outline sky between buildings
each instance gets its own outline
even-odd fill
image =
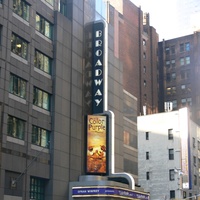
[[[130,0],[137,6],[141,6],[141,10],[144,12],[148,12],[150,15],[150,25],[154,27],[159,35],[159,41],[166,40],[187,35],[193,34],[194,31],[199,30],[200,30],[200,0]]]

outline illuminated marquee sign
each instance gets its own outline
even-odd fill
[[[92,54],[92,102],[93,100],[92,107],[93,108],[92,110],[93,114],[98,113],[103,113],[104,109],[104,62],[104,28],[105,30],[104,23],[102,22],[97,22],[93,24],[93,31]]]
[[[108,154],[107,149],[107,134],[108,136],[107,129],[107,116],[102,116],[88,115],[87,120],[87,148],[86,169],[86,173],[89,174],[100,174],[102,175],[107,174],[107,166],[108,168],[107,159]]]
[[[84,107],[85,113],[90,114],[95,114],[102,113],[104,112],[106,100],[105,91],[104,93],[105,87],[105,66],[106,68],[105,59],[105,25],[103,21],[95,21],[97,22],[89,23],[87,24],[84,29],[85,34],[84,35],[84,42],[85,40],[84,51],[85,55],[84,56],[85,60],[84,69]]]
[[[149,195],[143,193],[130,190],[122,188],[109,186],[93,186],[89,187],[73,187],[72,190],[72,196],[73,198],[77,197],[100,197],[98,196],[105,197],[115,197],[123,199],[132,200],[149,200]]]

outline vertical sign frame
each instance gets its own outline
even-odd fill
[[[104,92],[104,85],[105,85],[104,81],[105,59],[105,23],[102,21],[98,21],[93,23],[93,29],[92,36],[93,34],[92,45],[92,82],[93,80],[92,89],[92,112],[93,114],[102,113],[104,112],[104,105],[105,101]]]
[[[109,135],[108,131],[109,129],[109,125],[108,116],[106,115],[87,115],[86,120],[87,127],[86,134],[87,132],[86,139],[86,164],[85,168],[86,174],[95,175],[108,175],[109,161],[108,162],[109,154],[108,141],[109,141],[108,137]]]

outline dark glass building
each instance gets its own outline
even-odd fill
[[[107,63],[108,67],[108,89],[107,93],[108,107],[115,115],[115,146],[114,150],[115,156],[115,172],[128,172],[133,176],[137,185],[138,173],[137,165],[138,161],[137,148],[137,113],[157,113],[158,102],[157,93],[157,62],[155,53],[157,48],[157,35],[154,28],[149,26],[148,18],[144,18],[148,21],[143,25],[143,12],[128,0],[123,0],[121,6],[123,13],[117,9],[114,4],[109,4],[99,0],[36,0],[0,0],[0,6],[0,186],[0,200],[27,200],[31,199],[38,200],[61,200],[68,199],[69,189],[69,182],[78,180],[79,176],[85,174],[85,144],[86,140],[85,125],[85,117],[87,113],[84,107],[84,86],[83,82],[85,57],[84,46],[84,28],[87,23],[102,19],[108,21],[107,50],[108,59]]]

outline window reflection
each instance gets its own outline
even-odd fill
[[[15,54],[25,59],[27,59],[28,43],[24,40],[18,36],[13,33],[12,32],[11,43],[11,51]]]

